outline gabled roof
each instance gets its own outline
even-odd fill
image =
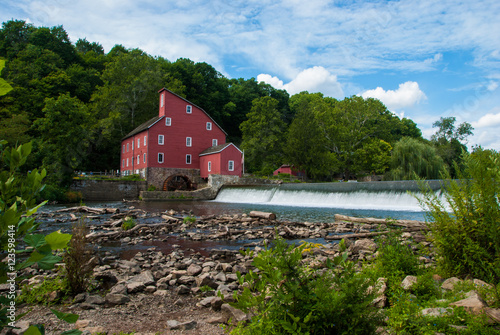
[[[216,126],[227,136],[227,134],[221,126],[217,124],[209,114],[202,108],[198,106],[190,101],[179,95],[165,88],[163,88],[157,92],[159,93],[163,91],[167,91],[173,95],[183,100],[189,104],[197,108],[207,115]]]
[[[226,143],[224,144],[210,147],[199,154],[199,156],[214,154],[221,152],[230,146],[234,146],[238,151],[242,152],[241,150],[232,143]]]
[[[164,117],[164,116],[157,116],[145,122],[137,127],[129,133],[124,137],[121,139],[123,140],[133,136],[147,129],[148,129]]]

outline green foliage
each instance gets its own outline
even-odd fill
[[[419,263],[417,255],[414,253],[410,242],[404,242],[401,236],[401,234],[395,231],[379,238],[377,241],[378,247],[378,254],[375,263],[378,268],[380,275],[384,274],[388,274],[392,277],[396,278],[400,280],[408,275],[417,275],[422,272],[419,269]]]
[[[63,258],[64,259],[65,267],[64,271],[70,292],[73,295],[86,291],[88,287],[93,274],[93,267],[95,264],[91,263],[93,252],[88,243],[86,236],[88,233],[88,228],[85,223],[85,219],[81,218],[80,220],[73,224],[72,231],[72,237]]]
[[[155,186],[151,184],[150,186],[149,184],[147,191],[156,191],[156,187]]]
[[[260,172],[266,174],[272,174],[276,166],[282,162],[285,125],[278,110],[278,101],[270,97],[256,98],[252,103],[252,107],[251,112],[247,114],[248,120],[241,123],[240,128],[242,132],[243,141],[240,147],[245,151],[246,167],[250,172]]]
[[[434,147],[419,140],[413,138],[405,137],[396,143],[392,151],[391,162],[391,170],[388,179],[393,180],[413,180],[417,177],[428,179],[439,179],[442,173],[446,171],[446,166],[443,160],[439,155]]]
[[[353,263],[346,261],[347,253],[327,262],[327,271],[321,271],[311,268],[301,261],[304,248],[311,246],[306,243],[299,247],[290,246],[282,239],[278,239],[272,249],[265,249],[254,258],[254,265],[259,269],[258,273],[251,271],[244,276],[238,273],[240,284],[245,283],[245,287],[240,296],[235,294],[236,306],[253,315],[249,325],[239,324],[230,333],[235,334],[281,334],[285,333],[298,334],[374,334],[378,319],[377,311],[370,305],[373,298],[368,292],[369,280],[356,272]]]
[[[476,148],[472,154],[464,154],[463,160],[465,168],[460,181],[450,181],[446,185],[446,201],[442,202],[434,192],[426,190],[420,200],[422,206],[428,210],[429,224],[434,245],[436,249],[438,264],[445,274],[457,276],[472,276],[497,285],[500,281],[500,206],[498,200],[498,194],[500,194],[500,156],[498,152]]]
[[[194,224],[196,221],[196,217],[191,216],[187,216],[183,218],[183,223],[186,224]]]
[[[136,225],[137,224],[135,219],[131,217],[126,217],[123,222],[121,228],[126,231],[127,230],[134,228]]]
[[[6,94],[10,91],[12,90],[12,86],[6,82],[3,78],[0,78],[0,96],[2,96]],[[5,65],[5,59],[0,58],[0,75]]]
[[[26,285],[22,287],[21,294],[18,298],[20,302],[24,302],[30,304],[44,304],[48,305],[57,303],[69,296],[70,292],[68,282],[66,278],[62,276],[56,276],[56,277],[44,279],[40,284]],[[52,293],[56,299],[50,300],[49,298]],[[59,292],[58,295],[54,294],[55,292]]]

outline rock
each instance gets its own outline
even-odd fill
[[[224,272],[219,272],[214,278],[215,281],[223,282],[223,283],[227,281],[226,276]]]
[[[74,303],[80,303],[85,301],[87,296],[87,293],[81,293],[79,294],[78,294],[74,297],[73,302]]]
[[[89,326],[91,321],[89,320],[77,320],[75,324],[75,328],[79,330],[83,329],[84,328]]]
[[[452,309],[450,308],[426,308],[421,311],[422,316],[439,317],[443,316],[444,315],[452,313]]]
[[[211,306],[214,311],[220,311],[222,306],[224,302],[220,297],[214,297],[214,298],[211,302]]]
[[[211,324],[221,324],[226,322],[225,318],[222,316],[215,316],[206,320],[206,323]]]
[[[197,287],[208,286],[215,289],[216,287],[217,289],[217,285],[209,273],[203,273],[203,274],[195,278],[196,285]]]
[[[197,276],[202,272],[203,268],[200,266],[195,264],[191,264],[187,269],[187,274],[190,276]]]
[[[126,285],[128,294],[129,293],[133,293],[142,292],[146,287],[143,283],[137,282],[133,282],[131,283],[127,283]]]
[[[168,294],[168,290],[163,290],[161,289],[156,291],[152,294],[154,295],[161,296],[167,296]]]
[[[117,284],[111,288],[110,293],[119,294],[126,294],[127,292],[127,288],[126,284],[122,282]]]
[[[151,271],[149,270],[147,270],[140,273],[140,274],[133,277],[128,280],[129,284],[130,283],[134,282],[141,283],[145,286],[147,286],[151,285],[155,283],[154,277]]]
[[[116,294],[110,293],[106,295],[105,300],[108,304],[113,305],[122,305],[127,303],[131,300],[130,299],[127,295],[121,294]]]
[[[401,284],[401,286],[404,290],[408,290],[411,289],[412,286],[417,283],[417,278],[418,277],[409,275],[405,277]]]
[[[475,286],[480,287],[493,288],[494,288],[494,286],[483,281],[479,279],[473,279],[473,284],[474,282]]]
[[[500,323],[500,309],[496,308],[498,309],[490,308],[489,307],[484,309],[485,313],[490,319],[492,323]]]
[[[229,319],[236,323],[248,320],[248,316],[242,311],[233,307],[230,305],[226,303],[222,304],[221,309],[225,321],[226,323]]]
[[[168,320],[167,322],[167,326],[168,326],[170,330],[190,330],[196,328],[197,324],[197,322],[193,320],[191,321],[181,323],[175,320]]]
[[[155,292],[157,288],[153,285],[148,285],[150,286],[146,286],[146,288],[144,290],[145,293],[153,293]]]
[[[213,297],[207,297],[203,299],[199,302],[196,305],[200,307],[204,307],[206,308],[210,307],[212,302],[216,297],[212,296]]]
[[[477,291],[471,291],[467,293],[467,298],[449,304],[449,306],[463,307],[467,310],[475,314],[477,314],[481,313],[484,309],[488,307],[488,306],[484,300],[480,297]]]
[[[178,295],[182,295],[189,294],[191,291],[188,287],[184,285],[180,285],[176,290],[176,292]]]
[[[442,283],[441,288],[447,290],[453,290],[454,286],[458,283],[462,282],[463,281],[455,277],[453,277],[448,279],[447,279]]]
[[[90,295],[86,298],[85,302],[90,304],[97,305],[102,305],[106,302],[104,298],[98,295]]]
[[[115,274],[111,272],[101,272],[103,273],[98,273],[94,275],[94,277],[100,284],[101,282],[101,286],[104,290],[108,290],[118,283],[118,280]]]
[[[177,281],[179,284],[183,285],[189,285],[195,282],[195,277],[191,276],[183,276],[179,278],[178,277]]]
[[[20,334],[24,334],[30,326],[30,322],[26,320],[22,320],[15,323],[16,328],[14,329],[12,329],[12,333],[17,335]]]
[[[373,241],[369,239],[360,239],[355,241],[354,246],[353,244],[350,248],[353,254],[354,253],[373,253],[375,252],[377,248],[377,244]]]

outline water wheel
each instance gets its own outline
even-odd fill
[[[163,190],[165,191],[188,190],[192,190],[193,188],[192,182],[190,180],[187,176],[179,175],[172,175],[166,179],[163,186]]]

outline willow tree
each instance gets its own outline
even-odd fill
[[[417,177],[428,179],[436,179],[440,178],[442,172],[446,172],[446,165],[434,146],[423,142],[413,138],[406,137],[403,138],[394,145],[391,158],[391,164],[390,179],[395,180],[411,180]]]

